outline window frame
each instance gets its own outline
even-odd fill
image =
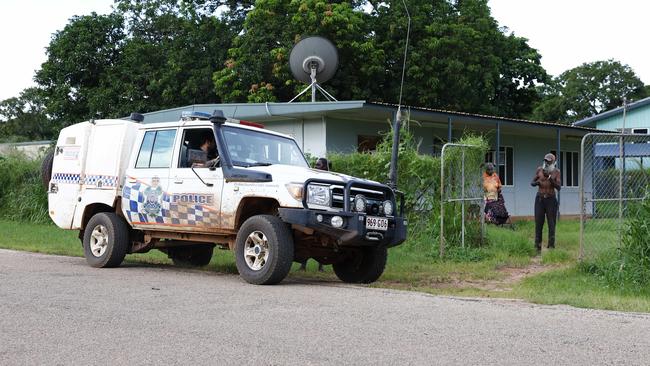
[[[499,159],[502,163],[504,167],[504,175],[500,174],[500,167],[496,165],[496,155],[495,157],[496,150],[492,149],[487,151],[486,155],[491,154],[492,158],[492,162],[485,159],[485,163],[490,162],[495,164],[497,172],[501,181],[503,187],[515,188],[515,181],[514,177],[515,173],[515,167],[514,163],[515,159],[514,146],[508,145],[502,145],[498,148],[503,149],[504,157],[503,161]],[[507,149],[511,149],[512,153],[512,160],[510,163],[512,174],[511,180],[511,184],[507,184],[508,172],[507,155]]]
[[[562,187],[571,188],[578,188],[580,185],[579,177],[580,173],[580,156],[579,151],[561,151],[561,157],[560,161],[562,177]],[[568,175],[567,173],[568,169],[567,161],[569,161],[568,156],[571,156],[571,164],[572,172],[571,170],[572,184],[567,186]],[[574,164],[573,155],[577,156],[576,157],[577,165],[577,169],[578,170],[574,169]],[[577,173],[574,177],[574,171],[577,171]]]
[[[179,133],[180,139],[176,145],[175,143],[174,151],[175,149],[174,158],[172,161],[172,167],[175,169],[190,169],[193,167],[180,167],[182,149],[185,139],[186,134],[188,131],[199,130],[209,130],[214,136],[214,131],[212,126],[186,126],[188,127],[183,127],[177,131],[181,133]],[[204,168],[203,166],[196,168]],[[220,162],[218,166],[220,169]],[[216,143],[216,137],[215,139],[215,145]]]
[[[172,167],[174,159],[174,152],[176,145],[176,140],[178,136],[178,128],[162,128],[160,129],[156,129],[144,130],[142,135],[141,142],[135,161],[134,168],[137,169],[169,169]],[[163,132],[165,131],[173,131],[174,135],[172,139],[172,143],[170,146],[171,150],[170,159],[167,167],[151,167],[151,162],[154,152],[159,132]],[[138,166],[138,162],[140,159],[144,142],[148,133],[154,133],[153,141],[152,141],[148,159],[147,166]]]

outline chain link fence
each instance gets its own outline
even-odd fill
[[[485,157],[485,152],[482,148],[472,145],[448,143],[443,146],[441,154],[440,189],[440,257],[444,256],[446,247],[453,246],[477,246],[483,244],[485,236],[485,225],[482,180],[482,168]]]
[[[580,191],[581,209],[580,232],[580,259],[592,258],[607,250],[621,247],[627,220],[637,215],[642,201],[650,185],[650,135],[620,134],[605,134],[595,133],[584,135],[581,146],[581,182]]]

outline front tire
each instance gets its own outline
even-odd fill
[[[236,263],[240,276],[246,281],[252,284],[267,285],[280,283],[288,274],[293,261],[294,253],[294,245],[291,232],[285,223],[280,218],[270,215],[259,215],[252,217],[245,221],[238,232],[235,248],[235,255]]]
[[[175,265],[182,266],[191,266],[200,267],[208,265],[212,259],[214,246],[209,244],[203,245],[195,245],[170,248],[168,251],[168,255],[172,260]]]
[[[116,267],[122,263],[127,252],[129,244],[128,227],[122,218],[111,212],[102,212],[94,215],[89,221],[85,228],[84,233],[83,245],[85,257],[89,265],[99,268]]]
[[[368,284],[376,281],[383,273],[387,260],[387,249],[384,247],[379,248],[363,247],[360,251],[340,262],[333,264],[333,269],[338,278],[344,282],[349,283],[359,283]]]

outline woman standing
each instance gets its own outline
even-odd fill
[[[485,166],[485,171],[483,175],[483,183],[485,206],[484,210],[485,214],[486,222],[492,223],[498,225],[511,224],[510,217],[505,206],[505,202],[501,190],[502,185],[499,177],[494,170],[494,165],[488,162]]]

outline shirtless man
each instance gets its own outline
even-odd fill
[[[560,170],[555,167],[556,163],[556,159],[554,155],[549,153],[545,155],[542,167],[538,167],[531,183],[533,187],[538,186],[538,192],[535,199],[535,246],[538,252],[541,252],[542,233],[544,224],[544,219],[548,220],[548,248],[552,250],[555,246],[555,229],[558,207],[558,202],[556,196],[556,189],[558,192],[561,188]]]

